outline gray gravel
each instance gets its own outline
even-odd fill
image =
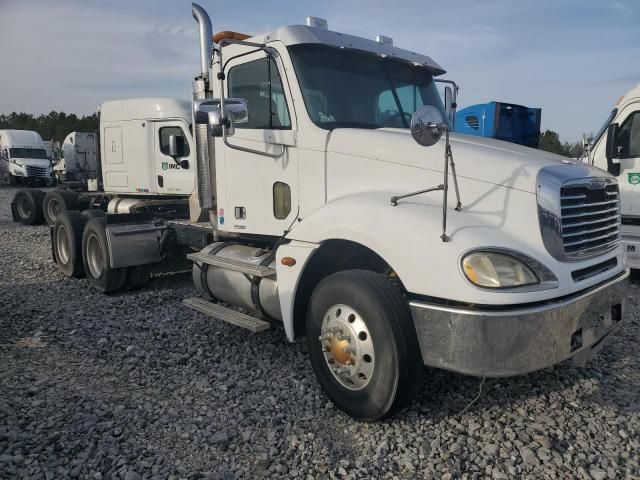
[[[638,286],[630,288],[630,314],[625,326],[613,335],[601,355],[584,370],[565,365],[519,378],[486,380],[481,398],[462,415],[456,415],[477,395],[479,380],[442,371],[429,372],[423,391],[408,410],[380,424],[361,424],[341,413],[324,397],[313,376],[302,341],[290,346],[279,329],[256,335],[209,319],[182,306],[180,300],[193,294],[188,272],[157,275],[149,286],[138,292],[104,296],[89,291],[85,280],[68,280],[57,272],[51,260],[48,228],[12,224],[8,206],[15,189],[0,188],[0,478],[76,478],[137,480],[145,478],[445,478],[569,478],[600,479],[640,478],[640,375]]]

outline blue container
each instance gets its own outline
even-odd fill
[[[467,107],[456,112],[455,131],[460,133],[498,139],[534,148],[538,147],[541,117],[541,109],[500,102],[491,102],[484,104],[479,104]]]

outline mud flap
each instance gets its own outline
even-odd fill
[[[17,212],[17,208],[15,204],[15,201],[12,200],[10,206],[11,210],[12,218],[14,222],[18,222],[19,220],[19,218]]]
[[[115,224],[106,226],[106,234],[109,251],[110,265],[111,268],[120,268],[132,266],[156,263],[161,260],[159,234],[166,227],[162,226],[156,226],[151,220],[150,222],[131,224]]]

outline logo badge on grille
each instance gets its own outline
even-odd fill
[[[591,189],[601,189],[605,187],[605,181],[603,180],[595,179],[591,181]]]

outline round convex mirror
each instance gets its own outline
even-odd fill
[[[417,143],[423,146],[431,146],[438,142],[442,134],[442,130],[438,127],[444,120],[442,114],[436,107],[429,105],[425,105],[420,108],[413,114],[410,126],[412,136]]]

